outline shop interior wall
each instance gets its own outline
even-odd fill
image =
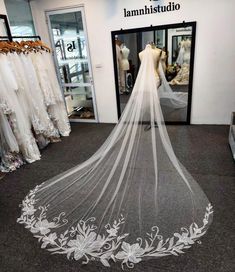
[[[32,0],[31,5],[37,31],[45,42],[50,43],[47,26],[45,18],[45,11],[60,8],[82,5],[84,5],[85,9],[87,26],[96,95],[99,118],[99,122],[116,122],[117,118],[115,86],[114,82],[112,48],[110,31],[115,30],[143,27],[153,25],[160,25],[183,22],[183,20],[188,21],[197,21],[196,45],[195,54],[193,92],[192,111],[191,124],[228,124],[230,121],[230,113],[235,110],[235,79],[234,75],[235,59],[235,49],[234,51],[235,38],[233,26],[235,25],[235,16],[233,15],[234,5],[234,0],[228,0],[224,1],[216,0],[199,0],[195,1],[191,0],[179,0],[173,2],[181,4],[180,10],[172,12],[124,18],[123,13],[124,7],[128,10],[143,8],[146,5],[168,4],[168,1],[132,0],[114,0],[116,1],[102,0]],[[1,5],[2,0],[0,0],[0,11],[2,10]],[[101,64],[102,68],[96,68]]]
[[[4,2],[4,0],[0,0],[0,14],[6,14],[6,10]]]

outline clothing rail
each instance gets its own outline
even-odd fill
[[[0,39],[6,39],[10,41],[13,41],[13,39],[36,39],[41,40],[41,37],[37,35],[32,35],[34,36],[0,36]]]

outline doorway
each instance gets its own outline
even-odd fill
[[[85,19],[85,15],[83,7],[78,7],[80,8],[63,9],[46,12],[47,19],[53,52],[54,60],[56,65],[57,75],[62,88],[70,121],[79,122],[98,122],[94,88],[91,64]]]

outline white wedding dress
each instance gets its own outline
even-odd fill
[[[25,161],[30,163],[40,159],[40,153],[38,148],[44,148],[48,143],[60,141],[60,135],[64,136],[68,136],[71,130],[62,94],[59,86],[51,56],[48,52],[42,51],[38,52],[28,52],[28,54],[18,54],[14,51],[7,54],[0,54],[0,154],[0,171],[8,172],[14,170],[22,165]]]
[[[33,128],[36,135],[42,135],[49,139],[58,139],[59,135],[58,131],[54,126],[49,116],[46,108],[41,90],[37,79],[33,65],[29,56],[21,54],[21,55],[14,53],[9,56],[12,69],[18,85],[18,97],[22,104],[26,114]]]
[[[0,103],[3,110],[5,114],[9,114],[9,118],[13,128],[13,132],[17,141],[20,150],[25,160],[30,163],[40,159],[40,153],[38,149],[37,145],[31,131],[31,126],[29,120],[25,114],[25,112],[20,104],[17,96],[18,86],[12,71],[10,64],[6,55],[0,55]]]
[[[56,127],[59,131],[62,136],[69,136],[71,130],[69,122],[68,115],[66,110],[64,101],[56,75],[53,62],[51,56],[48,52],[39,52],[41,53],[32,54],[30,55],[34,65],[37,74],[41,89],[43,93],[45,103],[48,111]]]
[[[0,105],[0,171],[4,172],[8,172],[13,171],[20,167],[23,163],[23,162],[19,154],[19,147],[17,141],[10,125],[7,117],[8,113],[4,113],[1,107],[1,102]]]
[[[186,41],[182,41],[181,44],[181,46],[176,62],[179,66],[180,64],[180,69],[175,77],[175,78],[172,79],[170,83],[172,85],[188,85],[189,83],[190,62],[191,46],[191,42],[188,38]]]
[[[91,261],[100,261],[104,266],[109,266],[114,262],[121,262],[122,268],[127,267],[131,268],[142,260],[170,255],[178,255],[190,247],[205,234],[212,220],[212,207],[206,196],[197,183],[175,156],[167,132],[162,115],[158,94],[159,76],[155,72],[155,68],[160,61],[149,44],[142,53],[142,61],[131,96],[119,121],[105,142],[93,156],[83,163],[35,187],[24,199],[21,206],[22,212],[17,221],[22,224],[41,242],[41,246],[54,254],[64,255],[68,258],[87,263]]]

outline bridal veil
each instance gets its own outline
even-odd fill
[[[128,103],[118,123],[114,128],[108,138],[92,157],[83,163],[37,186],[25,198],[22,203],[22,212],[17,221],[24,225],[39,241],[42,247],[54,254],[63,254],[69,259],[79,260],[84,263],[96,260],[101,261],[103,265],[109,266],[114,262],[120,261],[122,268],[127,267],[132,268],[137,263],[144,259],[173,255],[178,255],[190,247],[205,234],[212,220],[212,207],[205,194],[193,178],[175,156],[166,128],[162,114],[158,94],[158,88],[151,46],[147,46],[143,53],[143,57],[134,88]]]

